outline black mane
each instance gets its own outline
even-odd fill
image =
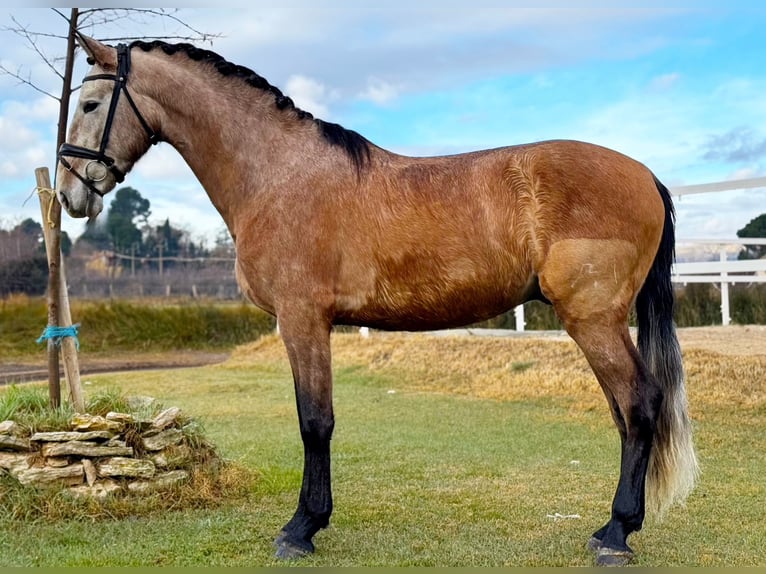
[[[181,52],[194,61],[202,61],[212,64],[221,75],[238,77],[251,86],[270,93],[274,96],[275,104],[279,110],[293,110],[300,119],[312,121],[317,125],[323,138],[330,144],[344,149],[358,171],[368,164],[370,156],[370,142],[358,133],[352,130],[347,129],[338,124],[328,122],[314,118],[312,114],[298,108],[290,97],[284,95],[277,87],[273,86],[263,77],[246,67],[230,63],[217,53],[185,43],[171,44],[158,40],[147,42],[138,40],[131,43],[130,47],[136,47],[145,51],[160,49],[166,54],[171,55]]]

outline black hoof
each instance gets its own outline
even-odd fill
[[[594,536],[588,540],[587,545],[588,550],[594,553],[598,553],[601,547],[602,541]]]
[[[618,567],[625,566],[631,562],[634,555],[632,551],[628,550],[618,550],[601,546],[598,550],[596,561],[596,565],[600,567]]]
[[[311,541],[299,540],[293,539],[286,532],[281,532],[273,543],[276,547],[275,557],[279,559],[286,560],[298,559],[314,552],[315,548]]]

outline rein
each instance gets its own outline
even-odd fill
[[[58,153],[58,159],[62,166],[84,183],[91,192],[103,197],[104,193],[98,190],[93,184],[106,178],[110,170],[118,184],[124,181],[125,173],[116,166],[114,159],[106,154],[109,138],[120,94],[124,93],[125,97],[148,136],[151,144],[156,144],[160,141],[159,136],[149,125],[138,109],[127,88],[127,82],[130,69],[130,47],[120,43],[117,47],[117,74],[97,74],[84,77],[83,82],[99,80],[110,80],[115,82],[113,92],[99,149],[95,150],[67,143],[62,144]],[[92,160],[85,165],[84,176],[75,170],[72,165],[65,159],[66,157],[86,159]]]

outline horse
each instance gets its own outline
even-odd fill
[[[626,565],[634,556],[627,537],[642,527],[647,511],[663,514],[674,503],[683,502],[694,486],[698,471],[685,388],[683,363],[673,321],[674,298],[670,273],[675,254],[675,215],[669,191],[645,165],[613,150],[580,141],[551,140],[441,157],[406,157],[381,148],[354,131],[313,117],[256,72],[192,45],[137,41],[113,47],[81,35],[79,41],[92,67],[83,84],[66,143],[59,149],[55,191],[61,204],[72,217],[96,217],[103,207],[103,196],[115,187],[155,142],[167,142],[182,155],[222,217],[236,245],[236,276],[243,293],[256,305],[275,316],[292,370],[304,464],[297,509],[274,540],[278,558],[297,558],[315,551],[314,534],[328,526],[332,510],[330,442],[334,426],[330,333],[336,324],[387,330],[432,330],[478,323],[535,298],[552,305],[567,332],[582,350],[607,400],[621,443],[620,473],[608,521],[586,542],[598,565]],[[628,318],[634,307],[638,326],[637,343],[632,342]]]

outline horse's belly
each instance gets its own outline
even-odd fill
[[[336,322],[392,330],[426,330],[462,326],[488,319],[506,311],[525,300],[535,280],[529,272],[502,273],[497,270],[471,269],[467,267],[459,272],[444,273],[422,272],[422,268],[416,266],[395,276],[387,275],[377,276],[373,287],[363,294],[357,291],[354,296],[346,298],[341,297],[336,308]]]

